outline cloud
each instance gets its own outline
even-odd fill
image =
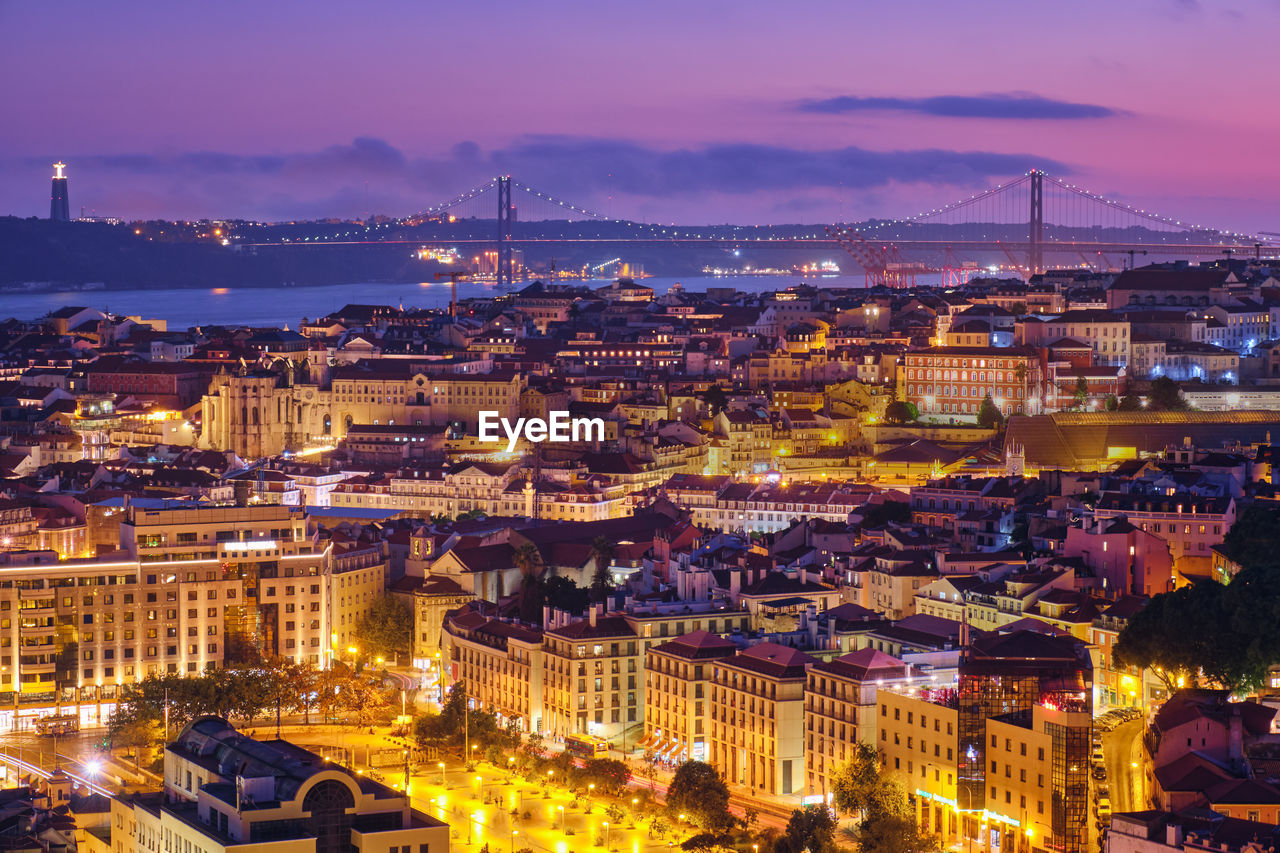
[[[1030,93],[1012,92],[968,96],[948,95],[921,98],[842,96],[801,101],[796,107],[800,112],[835,115],[863,112],[904,112],[950,118],[979,118],[1021,120],[1047,120],[1106,118],[1124,114],[1109,107],[1051,99]]]
[[[779,146],[731,143],[694,148],[664,150],[622,140],[569,137],[533,137],[490,153],[489,160],[499,169],[520,175],[527,184],[539,180],[545,186],[571,187],[584,192],[617,192],[641,196],[682,196],[712,192],[734,194],[833,187],[868,188],[895,183],[938,183],[970,186],[990,178],[1014,175],[1045,162],[1027,155],[941,149],[876,151],[854,147],[813,150]],[[1062,164],[1054,162],[1039,167],[1062,174],[1069,170]]]
[[[981,187],[1037,167],[1062,175],[1071,173],[1065,164],[1021,154],[936,148],[880,151],[854,147],[808,149],[785,146],[733,143],[681,148],[661,148],[621,139],[571,136],[527,136],[493,149],[465,140],[435,156],[413,156],[382,139],[363,138],[313,151],[253,154],[201,151],[158,154],[81,155],[69,157],[74,192],[98,210],[126,217],[174,216],[175,210],[131,209],[140,200],[171,196],[176,210],[187,216],[281,219],[362,215],[370,210],[403,214],[419,211],[506,172],[525,185],[590,208],[601,209],[607,199],[614,198],[616,215],[628,215],[630,206],[666,209],[662,219],[678,219],[691,210],[723,210],[727,219],[746,214],[747,208],[804,211],[805,199],[852,191],[864,197],[878,191],[897,193],[905,184],[929,189]],[[43,174],[45,160],[0,159],[0,186],[15,186],[18,173]],[[0,190],[0,210],[8,200]]]

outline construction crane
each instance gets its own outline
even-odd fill
[[[457,283],[459,279],[468,276],[468,273],[461,271],[436,272],[434,278],[438,280],[448,277],[451,282],[451,291],[449,309],[449,316],[456,319],[457,313]]]

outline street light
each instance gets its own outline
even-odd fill
[[[605,845],[607,851],[610,848],[609,841],[609,829],[610,825],[607,821],[603,823],[603,827],[605,831]]]
[[[561,818],[562,822],[562,834],[567,833],[567,826],[566,822],[567,820],[564,806],[560,805],[556,807],[560,813]]]
[[[445,762],[438,762],[438,767],[441,773],[441,785],[447,789],[447,784],[445,776]]]
[[[519,834],[519,830],[513,829],[510,836],[510,849],[511,853],[514,853],[514,838]]]

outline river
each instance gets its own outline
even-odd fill
[[[34,293],[0,293],[0,319],[12,317],[30,321],[66,306],[88,306],[110,311],[118,315],[140,315],[145,318],[167,320],[169,330],[181,330],[198,325],[234,325],[295,328],[303,317],[314,319],[352,303],[401,305],[405,307],[432,308],[447,306],[449,298],[449,282],[418,283],[359,283],[335,285],[264,288],[242,288],[54,291]],[[704,291],[710,287],[729,287],[748,292],[774,291],[807,280],[801,275],[741,275],[733,276],[652,277],[640,280],[661,296],[677,281],[688,291]],[[808,279],[811,283],[826,287],[864,287],[863,275],[843,275]],[[501,292],[492,284],[465,281],[458,284],[458,298],[495,295]],[[594,288],[610,284],[610,279],[569,282]]]

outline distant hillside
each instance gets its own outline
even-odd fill
[[[135,234],[132,226],[0,217],[0,288],[10,289],[28,282],[50,282],[62,285],[76,285],[88,282],[105,282],[108,288],[237,287],[268,286],[284,283],[326,284],[362,281],[417,281],[433,275],[437,267],[412,259],[404,245],[347,247],[333,246],[308,247],[301,251],[292,247],[268,247],[256,250],[235,251],[210,240],[159,241]]]

